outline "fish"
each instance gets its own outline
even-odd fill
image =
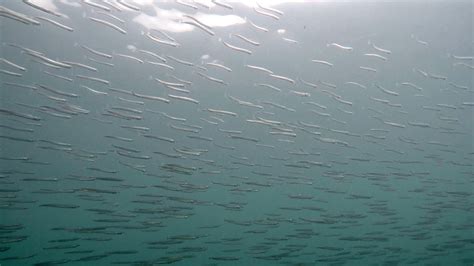
[[[90,20],[95,22],[106,26],[122,34],[127,34],[127,31],[120,27],[110,22],[100,19],[92,17],[89,17]]]

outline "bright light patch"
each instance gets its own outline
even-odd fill
[[[193,31],[193,26],[181,23],[180,23],[183,13],[181,11],[174,9],[169,10],[161,9],[154,7],[156,15],[152,16],[142,13],[133,19],[133,21],[138,23],[149,29],[158,29],[171,32],[182,32]]]
[[[128,46],[127,44],[127,49],[133,52],[136,52],[137,51],[137,47],[133,45],[129,44]]]
[[[81,4],[79,2],[72,0],[60,0],[60,3],[70,6],[77,7],[81,7]]]
[[[239,24],[244,24],[246,21],[241,17],[234,15],[221,15],[207,14],[199,13],[195,15],[196,18],[205,24],[211,27],[226,27]]]
[[[154,0],[129,0],[125,2],[131,2],[129,3],[140,5],[142,6],[153,5]]]
[[[253,0],[241,0],[237,1],[226,1],[229,3],[240,3],[253,8],[254,7],[258,7],[259,4],[262,7],[271,7],[276,6],[287,3],[300,3],[311,2],[311,0],[261,0],[257,1]]]
[[[57,7],[53,2],[53,0],[32,0],[28,1],[35,5],[37,5],[51,11],[58,12],[58,8]]]

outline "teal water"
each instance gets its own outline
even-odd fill
[[[1,80],[0,135],[0,265],[161,265],[470,265],[474,264],[473,131],[473,6],[471,1],[415,1],[391,2],[349,1],[293,3],[264,3],[259,7],[254,3],[195,1],[0,1]]]

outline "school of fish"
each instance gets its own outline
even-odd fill
[[[462,27],[453,32],[451,25],[469,25],[470,21],[452,20],[447,24],[419,26],[431,19],[418,13],[414,25],[395,34],[389,24],[402,25],[403,17],[391,20],[370,12],[375,17],[368,31],[355,17],[336,17],[340,10],[362,12],[364,4],[332,3],[287,3],[189,0],[163,1],[125,0],[25,0],[0,2],[0,92],[0,265],[159,265],[163,264],[190,265],[473,265],[474,259],[473,113],[474,109],[472,24],[462,36]],[[379,6],[368,4],[370,11]],[[432,37],[444,35],[438,42]]]

